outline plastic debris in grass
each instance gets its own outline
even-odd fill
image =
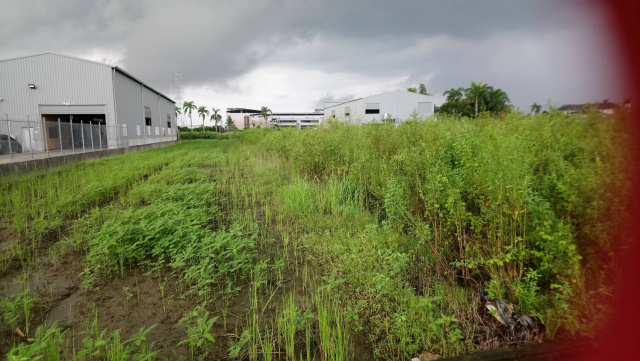
[[[477,327],[474,336],[474,341],[478,344],[482,344],[488,342],[506,344],[537,341],[540,335],[540,328],[537,322],[529,315],[518,312],[517,308],[506,300],[498,299],[491,299],[488,294],[482,287],[478,287],[477,291],[473,294],[474,300],[474,317]]]

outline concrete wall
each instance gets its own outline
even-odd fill
[[[434,111],[434,97],[400,90],[384,93],[362,98],[336,105],[329,106],[324,109],[324,120],[330,119],[335,114],[336,119],[357,123],[363,123],[382,122],[385,113],[388,114],[398,122],[402,122],[409,118],[414,111],[420,116],[424,117],[433,115]],[[379,114],[366,114],[366,103],[377,103],[381,106]],[[419,103],[429,103],[427,111],[419,112]],[[344,114],[349,107],[349,115]]]
[[[13,174],[30,172],[82,161],[98,159],[114,155],[140,151],[142,150],[168,146],[178,144],[180,141],[172,140],[174,141],[159,142],[128,147],[102,150],[83,153],[54,156],[48,158],[29,160],[28,161],[0,164],[0,176],[7,176]]]
[[[245,117],[249,117],[249,128],[251,128],[253,119],[251,117],[252,114],[257,114],[252,112],[251,112],[249,113],[225,113],[225,115],[222,120],[223,124],[221,125],[226,126],[226,122],[227,116],[231,117],[233,122],[238,129],[241,130],[245,128]],[[194,120],[194,127],[198,124],[196,123],[195,122],[195,118]],[[262,119],[262,123],[259,124],[265,123],[264,122],[264,119]],[[258,123],[256,126],[259,125]]]

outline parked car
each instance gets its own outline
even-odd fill
[[[22,153],[23,147],[16,139],[5,134],[0,134],[0,154],[7,154],[11,151],[13,153]]]

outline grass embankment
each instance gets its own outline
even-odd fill
[[[548,339],[559,333],[591,332],[606,305],[587,301],[607,294],[599,255],[615,250],[610,241],[612,222],[606,215],[620,213],[625,189],[623,135],[612,120],[592,115],[584,119],[556,114],[519,119],[513,114],[501,122],[491,118],[408,122],[397,127],[390,125],[349,126],[337,124],[312,130],[245,130],[231,140],[195,140],[173,147],[90,162],[41,175],[34,174],[1,181],[2,195],[3,221],[15,230],[17,241],[2,253],[6,270],[21,260],[23,284],[37,268],[42,240],[52,230],[59,232],[56,257],[65,252],[81,254],[84,270],[77,280],[82,293],[100,295],[113,283],[136,272],[158,281],[154,291],[166,316],[183,336],[174,344],[153,335],[153,316],[135,327],[141,331],[125,336],[113,329],[132,325],[97,321],[109,319],[109,308],[99,302],[91,308],[97,314],[83,331],[47,324],[35,332],[35,339],[12,349],[11,355],[45,354],[49,357],[122,359],[135,354],[137,359],[153,359],[161,355],[186,358],[223,357],[258,359],[345,359],[362,358],[406,359],[426,350],[446,356],[502,345],[478,338],[471,295],[478,284],[487,288],[492,298],[508,299],[542,325]],[[30,311],[40,295],[27,287],[2,301],[5,329],[34,334]],[[133,288],[125,287],[122,302],[134,308],[145,303],[133,296]],[[174,310],[179,300],[191,300],[191,308]]]
[[[227,140],[233,138],[234,135],[230,133],[222,133],[210,131],[203,131],[195,129],[190,131],[181,131],[180,136],[182,140],[205,139]]]

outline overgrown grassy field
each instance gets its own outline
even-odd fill
[[[409,359],[425,351],[445,357],[510,345],[516,338],[491,331],[502,326],[483,323],[474,293],[479,286],[535,320],[535,340],[593,334],[605,316],[614,256],[623,245],[612,240],[620,224],[628,185],[624,175],[626,134],[619,128],[620,120],[597,115],[567,116],[556,113],[522,118],[513,113],[505,118],[410,120],[396,127],[390,124],[358,126],[337,123],[301,131],[285,129],[246,130],[224,139],[189,140],[175,146],[78,164],[46,172],[0,178],[0,316],[0,351],[15,361],[42,355],[44,359],[104,360],[201,359],[296,360]]]

